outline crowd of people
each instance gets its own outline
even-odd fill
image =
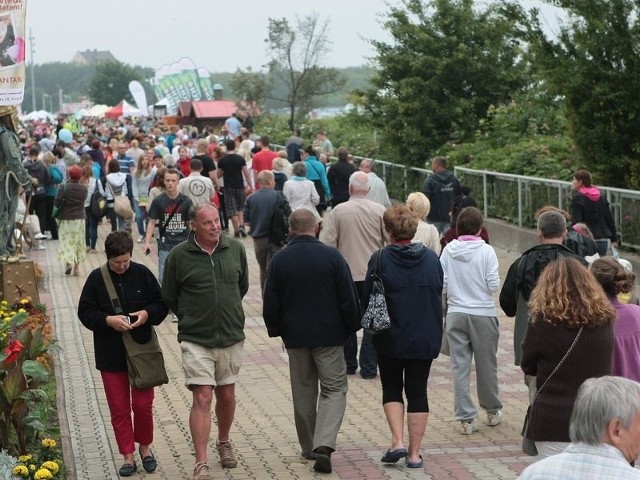
[[[170,313],[177,323],[186,386],[193,394],[189,423],[195,452],[194,480],[212,478],[207,455],[213,403],[218,424],[216,445],[223,469],[238,464],[230,439],[245,335],[242,302],[249,284],[244,238],[251,237],[260,275],[264,322],[270,337],[281,337],[288,353],[295,425],[303,457],[314,460],[314,470],[328,474],[347,402],[349,376],[358,374],[367,381],[380,377],[383,409],[390,429],[390,441],[380,460],[385,464],[404,460],[408,468],[424,468],[422,445],[429,415],[428,382],[432,362],[447,344],[454,387],[454,414],[461,435],[473,435],[480,427],[470,388],[471,367],[475,362],[477,397],[487,426],[495,428],[503,421],[496,350],[500,336],[494,294],[507,316],[515,317],[514,342],[515,364],[521,367],[531,403],[525,438],[534,442],[540,459],[568,451],[584,439],[573,427],[582,398],[594,390],[592,377],[620,376],[640,381],[640,307],[635,304],[635,275],[606,253],[618,242],[609,207],[585,169],[575,172],[572,214],[547,206],[537,216],[538,245],[528,250],[510,267],[501,289],[498,260],[482,215],[469,191],[447,168],[446,158],[436,157],[422,191],[410,193],[405,203],[392,206],[383,181],[375,174],[375,162],[365,159],[357,166],[344,146],[335,150],[323,131],[306,147],[298,131],[286,141],[286,151],[272,152],[268,135],[259,137],[232,121],[217,134],[183,127],[133,123],[114,126],[88,121],[83,134],[70,138],[42,129],[29,145],[24,165],[32,179],[25,198],[35,240],[58,239],[59,258],[67,275],[79,275],[84,256],[97,253],[98,225],[106,220],[111,231],[104,245],[109,273],[118,289],[122,311],[113,311],[97,269],[89,274],[77,310],[82,323],[94,333],[97,366],[102,376],[118,445],[124,460],[120,476],[136,473],[135,442],[146,472],[155,470],[152,415],[153,389],[137,389],[127,382],[122,332],[135,332],[142,339]],[[382,279],[391,328],[378,334],[365,330],[358,345],[361,315],[369,304],[375,277]],[[136,238],[141,250],[158,254],[158,277],[131,260]],[[281,215],[288,219],[288,240],[273,240],[274,221]],[[615,438],[600,434],[593,442],[612,445],[633,461]],[[104,218],[92,207],[93,196],[106,199]],[[128,289],[132,281],[145,288]],[[618,419],[629,430],[628,417]],[[326,161],[336,153],[336,163]]]

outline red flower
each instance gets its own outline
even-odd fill
[[[14,362],[17,358],[23,348],[23,344],[19,341],[15,340],[11,340],[8,346],[4,349],[3,353],[7,356],[5,360],[6,364],[8,365]]]

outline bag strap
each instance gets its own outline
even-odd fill
[[[317,174],[318,174],[319,178],[319,180],[322,180],[322,176],[320,172],[318,170],[315,164],[311,162],[308,163],[311,163],[312,167]]]
[[[573,342],[563,357],[559,362],[540,388],[537,391],[531,403],[532,404],[538,396],[542,390],[548,382],[553,376],[568,357],[574,348],[584,328],[584,325],[582,325],[579,330]]]
[[[105,262],[100,268],[105,285],[111,301],[113,307],[116,314],[124,314],[117,294],[112,280],[109,273],[108,266]]]
[[[381,256],[382,252],[382,248],[377,251],[376,262],[376,266],[375,270],[373,274],[373,278],[379,280],[380,283],[382,287],[384,287],[381,276]]]
[[[160,237],[163,237],[165,232],[166,228],[175,214],[177,212],[184,201],[184,197],[181,197],[172,212],[164,223],[159,225],[159,233]]]

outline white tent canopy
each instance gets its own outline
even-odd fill
[[[86,116],[91,117],[102,117],[106,111],[110,109],[110,107],[106,105],[100,104],[96,105],[95,105],[88,110]]]
[[[22,117],[23,119],[28,121],[39,120],[55,120],[56,117],[51,113],[48,112],[44,110],[40,110],[38,111],[34,111]]]

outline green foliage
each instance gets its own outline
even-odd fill
[[[128,65],[118,62],[104,62],[97,65],[95,73],[90,83],[88,92],[91,100],[96,104],[115,105],[124,99],[133,104],[133,99],[129,91],[129,83],[134,80],[141,81],[143,78],[139,71]]]
[[[238,103],[244,111],[254,116],[263,109],[264,100],[270,88],[270,84],[267,78],[263,73],[255,72],[249,67],[245,70],[237,69],[230,81],[230,87]]]
[[[323,66],[324,59],[329,51],[328,21],[322,22],[317,14],[311,14],[302,18],[298,18],[294,28],[286,18],[277,19],[269,18],[267,43],[270,57],[269,72],[272,77],[285,87],[281,98],[274,98],[285,102],[290,111],[289,120],[290,130],[295,126],[314,105],[317,98],[334,93],[347,82],[336,69]]]
[[[569,17],[561,26],[556,38],[547,38],[542,29],[537,14],[533,13],[529,28],[532,55],[551,92],[564,99],[569,130],[581,158],[589,169],[613,186],[639,188],[640,184],[638,176],[640,125],[640,98],[637,93],[640,68],[640,4],[632,0],[583,0],[550,0],[546,2],[565,8]]]
[[[438,149],[438,154],[448,156],[452,164],[472,168],[514,174],[565,180],[570,180],[574,171],[579,167],[578,156],[572,141],[566,133],[565,122],[560,105],[542,89],[534,89],[516,96],[507,104],[489,108],[487,118],[481,122],[472,141],[461,143],[450,142]]]
[[[399,6],[392,6],[384,25],[393,37],[393,43],[371,41],[377,51],[376,64],[378,68],[372,80],[373,87],[365,92],[366,106],[374,124],[383,134],[385,139],[381,151],[382,156],[389,158],[396,156],[408,164],[422,166],[436,149],[448,141],[465,141],[472,138],[480,120],[486,117],[489,106],[506,102],[526,81],[521,61],[521,46],[514,36],[515,22],[498,7],[492,6],[480,12],[470,0],[432,0],[426,3],[421,0],[403,0]]]
[[[50,376],[46,367],[50,359],[49,353],[55,344],[51,336],[52,329],[45,314],[32,305],[28,300],[22,300],[11,306],[5,301],[0,302],[0,444],[14,453],[23,454],[27,452],[29,443],[35,439],[38,433],[44,431],[47,417],[48,395],[41,387],[49,381]]]
[[[346,147],[353,155],[367,157],[375,157],[377,152],[375,133],[367,117],[352,110],[351,112],[333,117],[314,120],[309,118],[299,126],[305,146],[312,143],[318,131],[322,130],[326,132],[328,137],[336,149],[342,146]],[[291,134],[287,120],[284,116],[270,115],[265,115],[256,120],[255,130],[263,134],[269,135],[272,144],[283,145]]]

